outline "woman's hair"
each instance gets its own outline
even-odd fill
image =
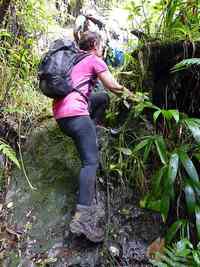
[[[87,31],[83,33],[82,32],[80,39],[78,43],[80,49],[86,51],[92,50],[95,46],[95,45],[99,45],[102,40],[101,36],[100,34],[96,32]]]

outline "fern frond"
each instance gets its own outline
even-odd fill
[[[17,161],[16,153],[11,147],[11,146],[2,141],[0,141],[0,152],[4,155],[11,161],[19,168],[20,168],[20,165],[18,159]]]
[[[198,267],[199,265],[198,261],[199,259],[199,254],[197,254],[198,250],[196,250],[190,242],[190,241],[186,239],[183,239],[178,242],[172,245],[171,247],[165,248],[164,253],[165,254],[158,254],[158,260],[153,260],[150,262],[154,265],[152,266],[163,267]]]
[[[172,73],[175,72],[185,69],[193,65],[200,65],[200,58],[189,58],[191,59],[187,59],[183,60],[175,65],[172,69],[171,67],[171,71]]]

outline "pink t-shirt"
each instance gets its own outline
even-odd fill
[[[84,115],[89,115],[88,106],[86,99],[78,92],[73,91],[73,92],[69,94],[65,97],[61,99],[53,101],[53,113],[55,118],[57,119],[66,117],[70,117]],[[106,63],[100,58],[95,55],[89,55],[76,65],[74,66],[72,71],[71,76],[73,82],[73,86],[77,86],[83,82],[96,77],[98,73],[106,71],[108,69]],[[82,93],[88,97],[91,93],[89,83],[79,89]]]

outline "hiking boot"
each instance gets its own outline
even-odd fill
[[[102,242],[104,238],[104,232],[102,228],[98,226],[98,224],[100,220],[105,214],[104,210],[97,205],[89,206],[77,205],[77,210],[70,224],[70,231],[74,234],[78,235],[78,236],[82,234],[86,236],[87,239],[95,243],[100,242]]]

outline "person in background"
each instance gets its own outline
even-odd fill
[[[73,31],[74,34],[74,38],[77,44],[78,44],[79,41],[81,37],[81,34],[87,31],[89,31],[96,32],[100,34],[104,42],[105,43],[106,43],[109,37],[108,38],[108,33],[106,27],[106,26],[101,20],[97,14],[94,10],[88,9],[90,10],[88,10],[82,14],[81,14],[76,18]]]
[[[94,10],[88,9],[90,10],[85,11],[85,14],[82,14],[77,17],[75,23],[73,32],[74,34],[74,38],[77,44],[78,44],[79,41],[82,33],[86,31],[90,31],[99,33],[103,39],[104,45],[103,58],[108,66],[110,67],[110,66],[114,68],[120,67],[123,65],[125,56],[124,53],[122,38],[122,32],[120,32],[120,25],[117,23],[113,24],[113,25],[112,29],[106,26],[106,24],[100,19],[98,14]],[[98,92],[99,91],[104,91],[104,89],[101,83],[102,82],[96,83],[96,87],[94,91]]]
[[[75,214],[70,224],[70,228],[71,232],[77,235],[83,234],[88,240],[95,242],[101,242],[104,238],[104,231],[98,224],[100,218],[104,215],[104,211],[97,204],[93,204],[93,200],[95,196],[96,173],[99,163],[98,146],[97,148],[95,123],[98,123],[108,103],[108,98],[106,94],[90,98],[90,95],[95,85],[94,81],[100,80],[107,89],[120,96],[125,89],[113,77],[106,64],[102,59],[103,47],[103,42],[101,37],[98,33],[89,31],[82,34],[78,44],[81,50],[87,51],[90,54],[73,67],[71,75],[72,80],[75,87],[87,80],[91,82],[80,88],[81,94],[77,91],[73,91],[68,95],[62,99],[54,100],[53,107],[53,114],[59,126],[64,133],[73,139],[79,153],[82,164],[79,177],[79,192],[78,201]],[[91,98],[89,105],[87,99]]]

